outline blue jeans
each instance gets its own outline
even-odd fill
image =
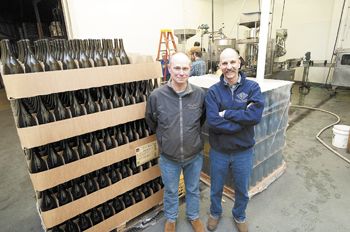
[[[211,198],[210,214],[215,218],[219,218],[222,213],[222,207],[221,203],[223,191],[224,183],[229,169],[231,169],[233,178],[233,182],[235,194],[235,200],[234,205],[232,210],[232,214],[235,220],[239,222],[244,222],[246,218],[245,212],[249,199],[248,193],[249,183],[252,168],[253,158],[253,149],[252,148],[231,154],[225,154],[217,151],[213,149],[210,149],[210,167],[211,187],[210,200]]]
[[[172,161],[166,158],[162,154],[160,157],[160,165],[162,180],[164,184],[164,197],[163,201],[164,205],[164,214],[168,221],[175,222],[177,218],[178,214],[179,199],[178,194],[179,181],[181,170],[183,170],[185,185],[186,193],[185,197],[186,201],[186,215],[189,220],[194,220],[199,218],[199,212],[200,192],[199,187],[201,168],[202,170],[203,157],[201,152],[192,159],[184,163],[180,163]]]

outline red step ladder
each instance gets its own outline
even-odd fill
[[[177,52],[177,49],[172,31],[173,30],[167,29],[161,29],[159,44],[157,57],[156,60],[158,61],[162,61],[163,75],[163,81],[166,81],[166,79],[168,71],[167,65],[169,61],[170,55]]]

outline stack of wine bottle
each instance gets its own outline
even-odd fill
[[[146,72],[140,71],[144,76],[124,79],[126,83],[121,83],[120,79],[116,78],[115,82],[102,75],[95,78],[104,81],[82,86],[79,84],[84,80],[83,76],[78,77],[72,85],[65,83],[70,89],[53,91],[40,90],[44,85],[36,83],[37,79],[29,79],[38,87],[38,91],[33,94],[20,94],[10,99],[18,132],[21,139],[21,133],[30,131],[34,137],[43,128],[38,125],[50,124],[46,127],[52,134],[62,123],[53,123],[66,120],[63,124],[71,126],[78,129],[72,133],[68,132],[62,137],[36,142],[30,142],[26,144],[21,140],[28,163],[29,172],[37,195],[39,212],[42,217],[44,226],[51,231],[82,231],[93,226],[135,204],[149,197],[160,190],[163,185],[157,169],[153,167],[159,163],[157,157],[139,166],[136,165],[136,155],[122,154],[118,157],[117,152],[132,149],[127,146],[107,152],[112,149],[138,140],[137,147],[155,141],[150,130],[144,119],[140,119],[141,114],[133,115],[118,122],[114,121],[103,126],[93,127],[80,123],[82,121],[69,119],[79,117],[89,120],[94,117],[85,115],[93,114],[101,120],[108,120],[107,113],[98,113],[104,111],[115,110],[117,118],[120,111],[126,113],[126,109],[144,110],[144,104],[138,104],[146,101],[153,90],[159,87],[157,78],[161,76],[161,66],[155,71],[158,64],[145,64]],[[106,74],[105,70],[103,66],[121,65],[130,64],[130,60],[125,51],[122,39],[106,39],[98,40],[94,39],[80,40],[53,40],[43,39],[32,42],[26,39],[21,40],[16,43],[5,40],[0,41],[2,72],[6,78],[26,78],[34,75],[25,73],[51,72],[54,76],[50,83],[60,82],[59,76],[65,72],[70,73],[67,69],[80,69],[100,67],[94,70]],[[90,203],[86,208],[71,213],[69,207],[85,200],[90,201],[94,195],[105,192],[111,193],[114,188],[118,188],[118,182],[129,177],[133,179],[134,174],[137,181],[119,193],[106,199],[102,196],[99,202]],[[92,160],[99,162],[100,157],[103,162],[84,170],[69,170],[72,166]],[[67,169],[73,174],[61,175],[65,178],[49,179],[58,173],[66,173]],[[122,68],[114,68],[121,74],[120,70],[127,72],[135,66],[130,65]],[[62,217],[56,217],[64,205],[68,208]],[[152,201],[161,197],[158,193]],[[79,75],[80,71],[74,71],[75,75]],[[54,72],[63,72],[56,76]],[[154,205],[148,205],[147,210]],[[130,108],[125,107],[136,104]]]
[[[139,81],[119,84],[108,86],[104,86],[96,88],[82,89],[74,91],[59,93],[55,93],[47,95],[19,99],[15,101],[15,114],[18,128],[28,127],[52,122],[80,116],[138,103],[145,102],[154,88],[158,88],[158,83],[157,79],[150,79]]]
[[[16,74],[82,68],[87,68],[111,65],[130,64],[129,59],[125,51],[122,39],[114,39],[114,48],[112,39],[95,39],[77,40],[79,39],[67,40],[61,39],[50,41],[46,39],[34,41],[34,54],[30,41],[26,39],[17,42],[17,46],[13,46],[9,40],[5,39],[0,42],[2,70],[2,74]],[[152,80],[147,80],[97,88],[83,89],[70,92],[56,93],[48,95],[21,99],[18,99],[15,106],[17,119],[17,125],[19,128],[43,124],[64,119],[106,110],[145,101],[153,89],[159,86],[156,78],[153,85]]]
[[[136,159],[134,156],[98,170],[92,172],[75,179],[69,181],[57,186],[39,193],[40,207],[43,212],[59,207],[99,190],[111,185],[123,179],[141,172],[146,170],[152,166],[158,165],[158,157],[148,162],[141,166],[136,166]]]
[[[156,178],[112,199],[105,202],[73,218],[66,221],[48,230],[51,232],[68,231],[73,232],[77,232],[86,230],[111,217],[115,214],[122,212],[125,209],[147,198],[160,190],[164,186],[160,177]],[[76,181],[68,188],[77,190],[68,191],[60,186],[56,192],[51,191],[43,192],[42,195],[42,207],[56,208],[59,204],[65,204],[75,199],[74,198],[73,191],[78,192],[82,195],[86,193],[84,190],[88,191],[86,187],[84,188],[81,183]],[[96,185],[92,188],[97,188],[97,183],[91,181],[91,185]]]
[[[10,74],[31,73],[35,72],[52,71],[71,69],[84,68],[126,64],[130,64],[130,60],[125,51],[123,43],[123,39],[114,39],[114,47],[112,39],[89,39],[81,40],[77,39],[69,40],[59,39],[50,41],[47,39],[35,40],[32,46],[31,40],[25,39],[17,41],[17,47],[7,39],[0,41],[1,57],[1,62],[3,66],[2,74]]]
[[[107,150],[144,138],[152,134],[144,120],[142,119],[111,127],[75,137],[67,138],[67,139],[26,150],[27,158],[29,161],[29,169],[30,173],[37,173],[51,169],[88,157],[92,155],[96,155]]]

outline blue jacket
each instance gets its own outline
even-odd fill
[[[223,74],[220,78],[220,81],[209,88],[205,99],[206,107],[207,121],[209,129],[209,141],[211,148],[220,152],[228,154],[231,154],[237,151],[245,150],[254,146],[255,142],[254,137],[254,125],[258,124],[261,120],[264,107],[264,102],[259,85],[255,81],[247,80],[244,73],[240,72],[241,80],[239,84],[237,84],[236,89],[232,92],[230,88],[224,80]],[[223,118],[218,113],[225,110],[224,116]]]

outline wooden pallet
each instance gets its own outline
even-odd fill
[[[249,197],[252,198],[252,197],[268,188],[268,186],[278,179],[285,171],[286,169],[286,163],[283,161],[281,166],[279,167],[266,177],[259,182],[254,186],[250,188],[249,193]],[[223,194],[227,197],[234,201],[235,197],[235,194],[234,190],[226,186],[224,186],[224,190]],[[201,175],[201,181],[207,185],[210,186],[210,176],[202,172]]]

